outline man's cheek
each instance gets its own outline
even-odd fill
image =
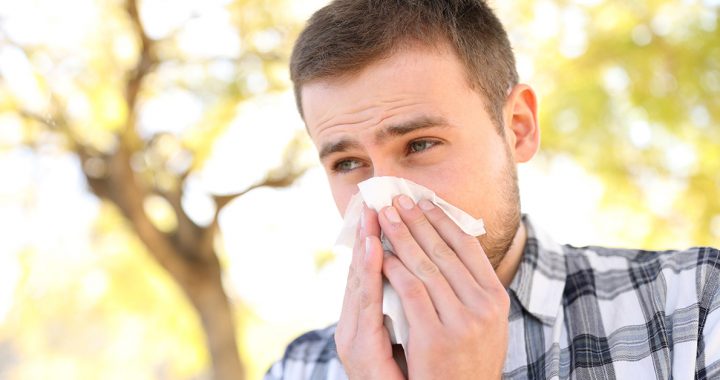
[[[346,211],[353,194],[348,188],[342,187],[333,187],[331,183],[331,190],[335,203],[340,215],[344,217]],[[356,186],[355,192],[357,192],[357,188]]]

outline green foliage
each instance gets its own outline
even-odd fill
[[[528,56],[534,63],[534,74],[526,79],[540,92],[540,118],[542,133],[542,154],[551,157],[558,154],[567,154],[601,179],[605,186],[603,207],[608,210],[623,208],[631,210],[637,215],[647,215],[651,227],[625,237],[628,242],[650,248],[667,248],[685,244],[717,245],[720,240],[720,118],[720,8],[697,1],[664,1],[634,2],[618,1],[573,3],[574,2],[523,2],[510,17],[508,29],[515,33],[517,51]],[[531,34],[539,32],[548,38],[532,38]],[[619,226],[627,220],[616,220]]]

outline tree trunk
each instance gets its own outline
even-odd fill
[[[245,380],[245,371],[239,357],[235,336],[236,332],[232,308],[223,288],[220,265],[216,255],[211,255],[205,264],[197,264],[193,269],[192,278],[180,283],[183,289],[200,316],[212,362],[214,380]]]
[[[113,202],[127,219],[148,251],[181,287],[198,313],[204,330],[213,368],[213,378],[217,380],[243,380],[245,376],[244,369],[240,359],[235,338],[235,329],[232,308],[222,285],[222,269],[213,245],[217,230],[217,218],[210,226],[201,228],[193,224],[181,208],[180,203],[171,201],[179,196],[170,198],[170,202],[174,207],[180,223],[178,230],[170,233],[161,232],[152,223],[144,211],[143,204],[147,191],[132,170],[130,163],[130,156],[124,146],[120,146],[113,156],[108,158],[108,176],[101,179],[86,177],[94,193]]]

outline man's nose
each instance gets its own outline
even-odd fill
[[[398,177],[403,177],[402,170],[395,165],[388,163],[373,163],[372,169],[373,167],[372,176],[375,177],[389,176]]]

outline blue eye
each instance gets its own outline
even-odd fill
[[[417,153],[431,148],[437,144],[439,142],[428,140],[417,140],[409,143],[408,148],[409,153]]]

